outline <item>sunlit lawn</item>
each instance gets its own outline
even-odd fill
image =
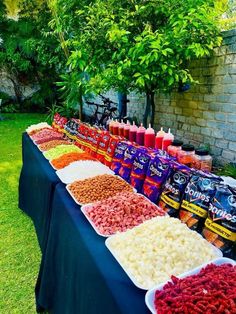
[[[32,222],[18,207],[18,182],[21,166],[21,139],[22,133],[27,126],[44,120],[44,116],[39,114],[9,114],[3,116],[9,119],[0,122],[0,313],[16,313],[27,314],[36,313],[35,309],[34,288],[40,261],[40,252]]]

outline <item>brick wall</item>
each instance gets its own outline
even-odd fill
[[[155,116],[155,123],[154,128],[159,129],[162,125],[166,130],[170,127],[177,138],[180,138],[187,142],[193,143],[196,147],[202,143],[210,146],[211,152],[214,156],[215,163],[222,163],[236,161],[236,29],[223,33],[223,42],[221,48],[216,48],[213,57],[196,60],[190,64],[190,68],[193,78],[199,81],[198,85],[191,86],[190,90],[180,93],[175,91],[169,95],[165,95],[157,94],[155,98],[156,105]],[[143,117],[145,105],[145,96],[133,93],[128,96],[130,102],[128,105],[128,115],[131,117],[136,116],[141,122]],[[111,91],[107,95],[115,101],[118,101],[116,94]]]

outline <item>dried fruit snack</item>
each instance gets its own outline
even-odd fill
[[[74,152],[70,152],[70,153],[63,154],[63,155],[59,157],[52,160],[51,159],[51,164],[52,164],[54,168],[58,170],[63,168],[67,166],[73,162],[83,160],[92,160],[96,161],[97,159],[92,157],[92,156],[85,152],[83,153]]]
[[[196,232],[192,231],[178,219],[169,217],[156,217],[142,223],[138,226],[124,232],[115,234],[106,240],[106,244],[115,257],[133,281],[138,285],[144,289],[149,289],[160,283],[167,281],[173,275],[178,275],[190,270],[214,259],[219,256],[212,246]]]
[[[180,279],[174,276],[171,277],[171,281],[165,284],[162,290],[157,290],[155,293],[155,297],[154,302],[156,310],[158,314],[175,313],[207,313],[211,314],[222,313],[236,313],[235,297],[236,285],[236,266],[229,264],[218,265],[210,264],[205,267],[196,275],[187,276],[186,278]]]
[[[45,152],[44,153],[45,158],[52,160],[64,154],[71,152],[83,153],[83,150],[74,145],[60,145],[58,146],[53,148]]]
[[[78,203],[83,204],[93,203],[110,197],[122,192],[132,192],[133,190],[131,186],[122,179],[117,176],[105,174],[103,175],[99,175],[92,178],[74,182],[68,185],[67,188],[73,196]]]
[[[184,193],[182,202],[180,207],[179,216],[182,222],[186,223],[188,227],[199,232],[201,232],[206,218],[208,214],[208,209],[211,202],[216,192],[216,186],[220,183],[221,179],[218,177],[211,174],[207,174],[200,171],[198,172],[194,172],[190,179],[189,183],[187,185]]]
[[[140,148],[139,151],[134,160],[130,176],[130,180],[129,180],[132,186],[139,192],[143,191],[142,190],[142,188],[146,175],[146,174],[151,157],[150,156],[145,148]]]
[[[170,170],[170,160],[166,158],[158,156],[155,157],[151,159],[148,167],[146,176],[142,189],[142,193],[155,203],[157,202],[161,193],[162,189],[162,187],[165,181]]]
[[[118,232],[123,232],[134,227],[147,220],[157,216],[164,216],[165,212],[142,195],[137,193],[123,192],[125,193],[118,194],[105,200],[103,200],[92,205],[87,205],[84,209],[86,215],[96,227],[99,233],[105,236],[108,236]]]
[[[236,241],[236,189],[225,185],[218,185],[215,195],[209,207],[208,214],[202,234],[209,242],[213,244],[217,247],[221,249],[226,256],[231,256],[234,245]]]
[[[182,200],[184,192],[185,189],[190,179],[191,175],[191,171],[187,166],[181,165],[175,162],[171,162],[171,169],[166,180],[158,205],[163,209],[170,215],[173,216],[178,216],[179,210]]]

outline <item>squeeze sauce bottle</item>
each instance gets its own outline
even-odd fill
[[[119,129],[118,133],[119,131],[119,136],[124,136],[124,125],[125,125],[122,119],[120,124],[119,122]]]
[[[155,132],[153,128],[151,128],[151,124],[149,124],[149,126],[146,131],[145,133],[144,140],[144,146],[147,147],[154,148],[155,146]]]
[[[138,127],[135,125],[135,122],[132,123],[134,124],[130,126],[129,139],[131,142],[136,141],[136,135]]]
[[[161,130],[157,132],[155,140],[155,148],[158,149],[162,149],[162,147],[163,139],[166,133],[165,132],[163,129],[163,127],[161,127]]]
[[[119,133],[119,122],[116,120],[113,124],[113,135],[118,135]]]
[[[110,134],[113,134],[113,126],[114,122],[113,117],[109,122],[109,130]]]
[[[174,139],[174,135],[170,132],[170,128],[168,131],[169,132],[165,134],[163,140],[162,146],[162,150],[166,151],[169,145],[171,145]]]
[[[144,139],[146,128],[144,127],[143,126],[142,122],[140,126],[137,130],[136,139],[136,141],[138,144],[143,146],[144,144]]]
[[[124,137],[127,139],[129,139],[130,125],[129,121],[127,121],[127,122],[124,126]]]

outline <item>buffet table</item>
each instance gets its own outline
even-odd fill
[[[57,314],[98,313],[96,314],[117,313],[141,314],[149,313],[144,300],[145,290],[137,289],[104,245],[105,238],[98,236],[82,214],[79,207],[73,200],[65,189],[65,185],[60,183],[54,171],[48,162],[26,134],[23,134],[23,164],[19,186],[19,207],[33,219],[42,253],[42,259],[35,291],[37,308],[38,312],[48,311]]]

